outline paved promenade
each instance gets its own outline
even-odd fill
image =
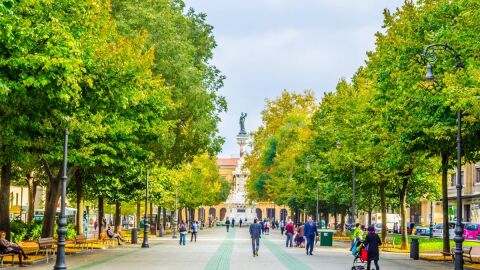
[[[252,257],[251,244],[247,228],[240,228],[236,227],[227,234],[224,227],[199,231],[197,244],[188,241],[186,246],[178,246],[178,240],[169,237],[150,239],[150,249],[142,249],[138,246],[125,246],[113,249],[89,251],[80,254],[67,256],[67,265],[69,270],[92,269],[106,269],[125,270],[148,269],[173,269],[177,270],[186,269],[190,270],[203,269],[207,270],[212,269],[222,270],[227,269],[237,270],[270,269],[280,270],[287,269],[351,269],[352,257],[341,244],[330,248],[323,248],[317,247],[313,256],[307,256],[304,249],[294,248],[285,248],[283,238],[278,230],[273,230],[269,236],[262,236],[259,257]],[[394,254],[382,253],[380,264],[381,270],[410,270],[414,269],[435,270],[453,269],[452,263],[435,263],[423,261],[411,261],[406,254]],[[53,269],[54,259],[48,264],[40,264],[27,268],[34,270]]]

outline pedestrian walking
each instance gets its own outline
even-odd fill
[[[265,221],[261,220],[260,219],[259,224],[261,227],[261,233],[264,234],[265,232],[264,226],[264,222]]]
[[[249,230],[252,242],[252,246],[253,256],[258,256],[258,253],[260,244],[261,232],[262,230],[257,218],[255,218],[254,221],[254,223],[250,225]]]
[[[243,222],[241,218],[239,221],[239,226],[241,229],[242,225]]]
[[[233,229],[235,225],[235,218],[232,218],[232,223],[231,221],[232,227]]]
[[[179,226],[180,239],[179,244],[185,246],[186,244],[186,238],[187,230],[186,225],[182,220]]]
[[[268,221],[266,220],[265,219],[264,226],[264,231],[266,235],[269,235],[269,231],[270,225]]]
[[[286,232],[286,247],[293,247],[293,242],[294,228],[293,221],[289,221],[289,223],[285,226]]]
[[[193,240],[197,241],[198,224],[198,222],[194,221],[193,222],[191,229],[192,229],[191,236],[191,242],[193,242]]]
[[[379,258],[379,248],[382,244],[378,234],[375,233],[375,229],[373,225],[368,226],[368,233],[365,239],[364,244],[367,249],[368,258],[367,263],[367,270],[370,270],[372,260],[374,262],[376,269],[376,270],[380,270],[380,268],[378,264]]]
[[[225,223],[227,232],[229,232],[230,222],[229,218],[227,216]]]
[[[363,232],[360,226],[360,223],[356,223],[354,231],[352,237],[352,243],[351,250],[352,252],[354,248],[356,248],[359,241],[363,240]]]
[[[282,220],[281,220],[279,225],[280,227],[281,234],[283,237],[284,233],[285,227],[285,222]]]
[[[313,250],[315,238],[318,234],[317,225],[313,221],[312,217],[308,217],[308,221],[304,226],[304,232],[306,239],[307,244],[306,245],[306,254],[309,255],[313,255]]]

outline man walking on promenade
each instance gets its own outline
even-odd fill
[[[232,223],[232,228],[234,228],[235,224],[235,218],[232,218],[231,225]]]
[[[229,232],[230,222],[229,218],[227,216],[225,223],[227,232]]]
[[[262,229],[260,224],[258,224],[258,220],[256,217],[254,220],[254,223],[250,225],[249,230],[252,242],[252,246],[253,256],[258,256],[258,253],[260,241],[259,242],[261,235]]]
[[[294,228],[293,221],[290,220],[286,226],[285,227],[287,239],[286,242],[286,247],[293,247],[293,242]]]
[[[193,221],[192,226],[191,243],[194,239],[196,243],[197,239],[198,225],[198,223],[196,221]]]
[[[239,224],[240,229],[242,227],[242,223],[243,223],[242,219],[240,217]]]
[[[304,233],[307,241],[306,250],[306,254],[309,255],[313,255],[313,250],[315,238],[318,234],[317,227],[316,223],[313,222],[312,217],[310,217],[309,216],[308,221],[304,226]]]

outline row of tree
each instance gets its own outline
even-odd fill
[[[340,214],[342,229],[348,213],[357,212],[352,207],[353,200],[360,211],[371,214],[373,210],[380,209],[385,222],[387,209],[398,209],[401,214],[401,227],[406,228],[406,207],[418,203],[421,198],[432,200],[442,199],[444,228],[448,228],[448,176],[455,164],[456,152],[456,110],[464,112],[462,134],[464,142],[462,154],[465,162],[478,161],[480,130],[480,109],[479,96],[480,82],[479,25],[480,3],[474,0],[450,0],[426,1],[407,1],[393,13],[388,10],[384,11],[384,29],[376,34],[376,48],[367,54],[368,58],[365,65],[359,68],[350,82],[341,79],[334,92],[325,94],[317,105],[312,92],[297,94],[285,92],[276,100],[268,101],[263,114],[263,125],[254,133],[253,150],[246,163],[251,172],[248,188],[252,199],[261,200],[268,199],[287,204],[294,209],[304,209],[311,214],[315,213],[316,190],[318,185],[320,192],[321,212]],[[461,70],[455,70],[455,61],[447,52],[436,51],[438,60],[433,66],[437,80],[434,88],[424,81],[426,63],[420,58],[425,46],[434,43],[448,43],[459,52],[466,66]],[[444,230],[444,250],[449,252],[448,230]],[[407,231],[402,229],[402,248],[407,249]],[[386,236],[386,223],[382,222],[382,236]],[[355,186],[355,197],[352,190]]]
[[[217,68],[209,63],[215,43],[211,26],[206,23],[204,14],[186,9],[182,0],[150,0],[140,1],[118,0],[31,0],[21,1],[0,1],[0,106],[0,162],[1,169],[0,196],[0,229],[9,233],[9,190],[13,180],[28,185],[30,197],[28,218],[33,218],[33,201],[37,186],[42,185],[46,188],[45,212],[41,237],[52,237],[60,189],[63,130],[68,129],[71,135],[69,145],[68,196],[77,202],[79,216],[83,211],[82,201],[87,200],[98,200],[99,220],[102,220],[104,201],[113,202],[119,211],[121,202],[137,201],[144,195],[146,170],[150,172],[153,190],[152,197],[156,203],[170,207],[175,187],[188,194],[182,197],[181,206],[190,207],[213,204],[225,198],[227,182],[218,175],[213,157],[220,149],[223,139],[216,134],[220,113],[226,109],[226,101],[216,93],[223,84],[224,77]],[[78,217],[78,229],[83,228]]]

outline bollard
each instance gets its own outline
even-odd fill
[[[138,230],[137,228],[133,228],[132,230],[131,239],[131,243],[133,244],[137,244],[138,242]]]
[[[412,258],[414,260],[418,260],[419,258],[419,243],[418,238],[412,238],[411,241],[410,254],[410,258]]]

